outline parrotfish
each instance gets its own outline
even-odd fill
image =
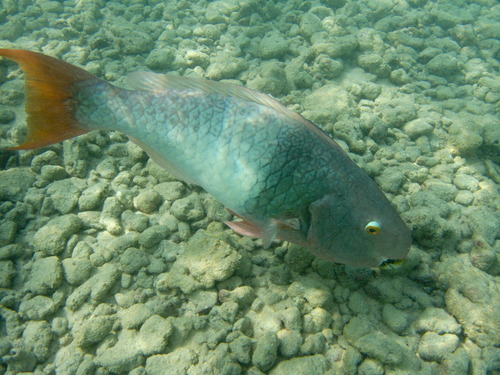
[[[268,95],[235,85],[201,79],[144,72],[132,73],[128,78],[129,89],[120,88],[102,80],[82,69],[60,60],[39,53],[13,49],[0,49],[0,55],[18,63],[25,74],[26,107],[28,132],[25,142],[13,149],[17,150],[38,148],[95,130],[115,130],[123,132],[156,162],[177,177],[189,183],[199,185],[218,200],[238,218],[226,224],[239,234],[262,239],[266,248],[275,240],[283,240],[301,245],[320,258],[349,265],[373,267],[405,257],[411,245],[411,233],[395,209],[372,179],[350,159],[340,146],[318,127],[300,115],[290,110]]]

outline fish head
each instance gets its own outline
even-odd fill
[[[307,235],[307,242],[312,253],[321,258],[335,262],[355,266],[378,267],[386,263],[405,258],[411,245],[411,233],[395,209],[373,181],[368,178],[367,184],[358,184],[354,189],[350,189],[342,195],[334,194],[327,194],[313,203],[309,206],[310,224]]]

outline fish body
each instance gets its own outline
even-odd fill
[[[0,55],[18,61],[26,74],[28,138],[18,149],[38,147],[97,129],[122,131],[147,152],[156,162],[181,179],[201,186],[241,219],[227,224],[240,234],[262,238],[266,247],[275,239],[282,239],[303,245],[322,258],[341,263],[364,266],[377,266],[387,260],[404,258],[411,244],[410,232],[388,200],[366,173],[352,162],[344,151],[318,127],[266,95],[240,87],[212,81],[147,73],[135,73],[128,78],[131,89],[119,88],[67,63],[34,52],[0,49]],[[40,107],[42,98],[53,103],[52,111]]]

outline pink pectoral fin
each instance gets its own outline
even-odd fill
[[[244,221],[239,221],[225,222],[226,226],[227,225],[233,230],[237,233],[241,235],[250,237],[261,238],[262,236],[262,229],[255,225],[247,221],[243,220]]]

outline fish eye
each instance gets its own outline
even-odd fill
[[[380,232],[381,227],[379,223],[375,221],[371,221],[365,226],[365,230],[368,234],[375,235]]]

